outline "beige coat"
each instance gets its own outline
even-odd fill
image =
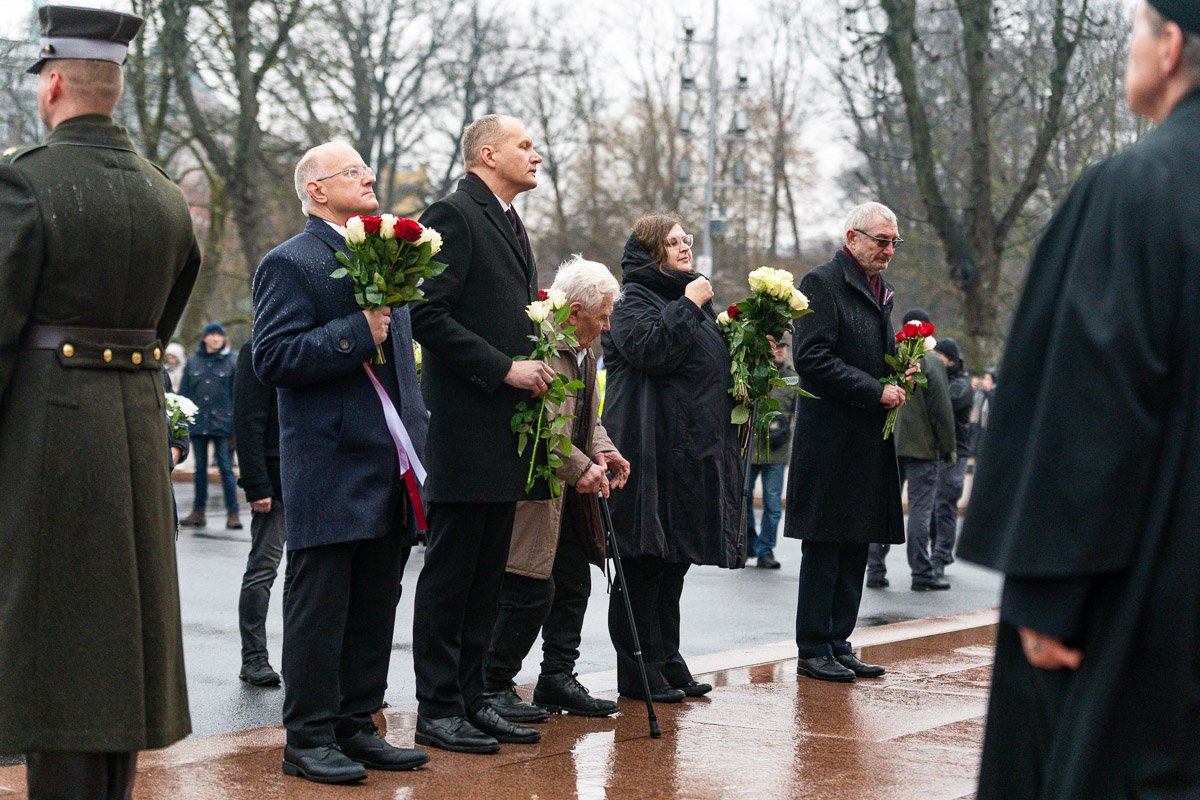
[[[580,377],[586,384],[587,408],[581,412],[576,409],[577,397],[569,393],[560,408],[549,407],[547,415],[551,419],[560,414],[573,414],[580,418],[567,426],[572,430],[574,424],[586,425],[582,448],[577,447],[567,456],[556,450],[565,463],[555,472],[564,485],[564,493],[555,499],[518,502],[506,570],[518,575],[543,580],[550,578],[555,558],[564,514],[568,516],[572,527],[581,538],[593,562],[602,565],[604,557],[604,538],[595,495],[581,495],[573,487],[594,461],[594,454],[616,450],[599,420],[599,397],[596,388],[596,360],[590,351],[586,352],[582,377],[572,348],[564,346],[555,354],[551,368],[573,380]]]

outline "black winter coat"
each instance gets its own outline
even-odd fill
[[[974,402],[974,391],[971,386],[971,377],[961,362],[947,368],[951,405],[955,421],[956,443],[956,450],[958,458],[966,458],[972,454],[970,417]]]
[[[190,435],[197,436],[230,437],[233,432],[233,385],[237,356],[227,344],[222,350],[216,353],[208,353],[202,340],[192,357],[188,359],[178,393],[192,400],[198,407],[195,421],[190,425]]]
[[[821,399],[800,399],[796,404],[794,438],[787,494],[786,537],[817,541],[849,543],[904,543],[904,526],[894,440],[881,437],[887,413],[879,401],[883,390],[880,380],[892,371],[883,356],[896,353],[891,320],[891,286],[884,280],[885,305],[879,305],[857,265],[841,251],[832,260],[812,269],[799,284],[814,312],[794,321],[793,353],[801,387]]]
[[[746,522],[738,515],[743,476],[737,427],[729,423],[734,401],[728,393],[730,365],[727,343],[715,320],[711,302],[702,309],[681,295],[693,275],[664,276],[650,261],[649,255],[632,236],[623,257],[625,296],[611,315],[611,330],[602,335],[607,374],[603,424],[615,446],[632,464],[631,478],[625,488],[613,493],[609,504],[622,556],[655,556],[670,562],[737,568],[746,564]]]
[[[521,458],[510,422],[519,401],[531,402],[530,392],[503,383],[515,356],[530,354],[535,326],[525,313],[526,305],[537,299],[537,263],[528,261],[498,200],[481,180],[473,177],[460,181],[457,190],[428,208],[419,221],[441,233],[445,245],[436,258],[450,266],[439,276],[425,280],[421,288],[427,300],[411,304],[413,336],[423,346],[421,388],[431,413],[425,495],[432,502],[503,502],[548,499],[550,490],[541,480],[528,495],[525,490],[529,451]]]
[[[279,500],[282,496],[279,449],[279,426],[276,390],[260,381],[252,367],[252,341],[247,341],[241,350],[235,372],[234,393],[234,428],[240,471],[239,484],[243,489],[249,502],[272,498]]]

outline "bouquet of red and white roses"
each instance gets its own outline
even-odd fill
[[[928,382],[926,377],[920,370],[908,375],[908,370],[918,365],[923,356],[934,349],[936,342],[932,335],[936,328],[931,324],[917,320],[907,321],[895,337],[898,344],[896,356],[884,355],[885,362],[896,371],[893,374],[880,379],[881,383],[899,386],[905,389],[906,396],[912,393],[917,385],[926,386]],[[900,407],[889,409],[883,432],[883,439],[887,439],[892,435]]]
[[[791,321],[812,312],[804,295],[794,287],[792,273],[763,266],[753,271],[747,278],[754,295],[731,306],[716,318],[729,344],[731,360],[731,387],[728,391],[738,402],[731,415],[731,423],[741,425],[753,421],[753,427],[759,430],[759,442],[767,440],[765,433],[772,419],[779,414],[779,402],[769,396],[775,387],[790,386],[805,397],[813,397],[798,387],[798,377],[781,378],[774,363],[774,348],[768,337],[778,341],[789,328]],[[748,435],[745,439],[747,448],[750,439]]]
[[[517,413],[511,418],[511,430],[518,435],[518,454],[522,456],[531,439],[533,443],[526,489],[528,494],[540,477],[546,479],[552,497],[558,497],[562,491],[561,482],[554,471],[564,463],[558,453],[569,456],[573,448],[570,435],[566,430],[567,423],[575,416],[561,413],[547,423],[546,410],[549,403],[561,406],[568,392],[576,391],[584,386],[582,381],[572,380],[558,371],[537,405],[519,402],[516,407]],[[578,348],[575,328],[565,324],[571,312],[565,293],[557,290],[539,290],[539,299],[526,306],[526,315],[538,326],[536,334],[529,336],[536,344],[530,356],[519,356],[513,360],[540,360],[549,366],[561,342]],[[535,468],[539,448],[545,448],[546,464]]]
[[[425,299],[419,287],[424,278],[440,275],[448,265],[431,260],[442,247],[442,238],[436,230],[422,226],[414,220],[384,214],[380,216],[351,216],[345,221],[344,238],[351,252],[349,256],[339,251],[335,256],[344,266],[331,274],[331,278],[350,277],[354,285],[355,298],[361,308],[371,310],[386,306],[395,308],[411,301]],[[371,363],[378,364],[387,363],[382,347],[377,345],[377,352]]]

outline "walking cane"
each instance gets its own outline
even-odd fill
[[[751,450],[755,443],[753,433],[757,418],[757,406],[753,406],[751,410],[742,443],[743,455],[743,483],[738,515],[738,524],[744,538],[746,534],[747,506],[749,502],[750,480]]]
[[[653,706],[644,659],[641,649],[630,599],[619,554],[615,532],[607,502],[602,492],[597,492],[602,522],[605,531],[606,541],[614,563],[618,585],[621,591],[626,609],[633,641],[634,652],[638,665],[647,709],[650,734],[652,738],[660,738],[661,731]]]

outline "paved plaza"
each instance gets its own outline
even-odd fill
[[[622,699],[620,714],[610,720],[557,716],[540,726],[544,738],[536,745],[504,745],[497,755],[462,755],[430,749],[431,762],[415,773],[370,772],[368,780],[351,788],[322,786],[282,775],[280,767],[284,735],[281,726],[190,738],[166,750],[142,755],[136,800],[177,800],[338,798],[424,800],[524,798],[528,800],[572,800],[780,798],[802,800],[954,800],[973,796],[992,659],[995,612],[984,611],[874,627],[857,633],[861,657],[889,668],[883,679],[835,685],[796,676],[789,641],[693,658],[693,670],[716,687],[709,697],[655,707],[664,733],[660,739],[649,738],[644,704]],[[395,745],[412,746],[415,718],[413,708],[389,708],[385,712],[386,738]],[[0,798],[24,799],[22,766],[0,767]],[[614,671],[582,676],[601,696],[616,698]]]

